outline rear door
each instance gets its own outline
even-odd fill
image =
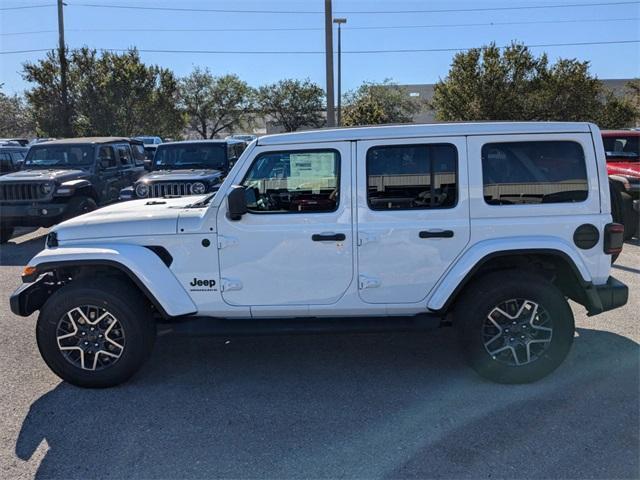
[[[137,178],[136,176],[138,168],[135,164],[130,148],[129,144],[117,144],[116,149],[118,157],[118,164],[120,172],[120,178],[119,182],[120,188],[124,188],[133,184]]]
[[[412,303],[422,301],[465,247],[470,238],[468,188],[466,160],[466,141],[464,137],[448,137],[421,139],[401,139],[357,142],[357,193],[358,277],[360,298],[367,303]]]

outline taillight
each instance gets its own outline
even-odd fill
[[[610,223],[605,226],[604,233],[604,252],[607,254],[617,254],[621,252],[623,247],[624,237],[624,227],[622,224],[614,223]]]

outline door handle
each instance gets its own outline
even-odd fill
[[[311,238],[312,238],[312,241],[343,241],[346,239],[346,235],[342,233],[323,233],[321,234],[313,234]]]
[[[436,231],[429,230],[427,231],[420,231],[419,234],[419,238],[451,238],[454,236],[454,232],[452,230],[448,230]]]

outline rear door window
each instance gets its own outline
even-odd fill
[[[526,141],[521,142],[487,143],[482,146],[483,191],[485,202],[490,205],[521,205],[582,202],[588,198],[588,185],[584,151],[579,143],[571,141]]]
[[[367,199],[369,207],[373,210],[399,210],[451,208],[457,204],[457,164],[458,158],[456,146],[450,144],[414,144],[410,145],[396,145],[371,147],[367,152],[366,162],[367,174]]]

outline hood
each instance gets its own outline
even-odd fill
[[[619,175],[624,176],[635,177],[640,178],[640,162],[612,162],[608,161],[607,164],[607,171],[608,175]]]
[[[222,176],[222,171],[211,169],[177,169],[175,170],[160,170],[154,171],[140,178],[138,182],[152,183],[162,181],[204,181]]]
[[[59,241],[100,238],[109,238],[127,236],[140,236],[176,234],[178,217],[184,206],[203,200],[208,195],[167,199],[146,199],[129,201],[108,206],[63,222],[53,229],[57,233]]]
[[[88,172],[83,170],[55,169],[35,169],[31,170],[20,170],[0,177],[0,181],[57,181],[61,182],[73,179],[84,178],[89,176]]]

